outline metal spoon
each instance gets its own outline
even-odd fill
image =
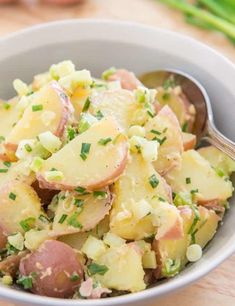
[[[140,81],[148,88],[156,88],[162,85],[169,77],[173,77],[176,84],[181,86],[184,93],[192,104],[195,106],[197,115],[196,116],[193,133],[197,135],[197,141],[205,140],[206,141],[213,145],[226,154],[235,161],[235,143],[227,138],[220,132],[219,132],[214,123],[213,115],[212,111],[211,104],[209,97],[206,91],[202,85],[195,79],[191,76],[185,73],[178,70],[162,70],[160,71],[155,71],[149,72],[144,74],[139,77]]]

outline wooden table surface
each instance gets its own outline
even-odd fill
[[[235,62],[235,47],[231,44],[221,35],[217,33],[213,33],[198,29],[186,24],[181,14],[173,11],[153,0],[85,0],[83,4],[74,6],[66,7],[51,6],[44,4],[27,4],[23,3],[15,5],[4,6],[0,6],[0,34],[1,36],[26,27],[40,23],[50,21],[61,19],[76,18],[106,18],[133,21],[168,29],[190,35],[216,49]],[[190,286],[168,296],[157,300],[153,306],[173,306],[177,305],[184,306],[235,306],[235,254],[215,270],[201,280]],[[0,306],[17,306],[10,304],[0,301]]]

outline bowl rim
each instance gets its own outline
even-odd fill
[[[185,287],[203,277],[235,252],[235,245],[231,245],[230,248],[225,249],[216,259],[208,262],[206,268],[202,269],[199,269],[193,273],[189,273],[189,275],[180,275],[163,284],[135,293],[131,293],[120,296],[96,300],[77,300],[53,298],[41,296],[5,287],[0,287],[0,297],[6,299],[25,303],[38,305],[59,306],[71,305],[82,306],[103,306],[127,304],[132,303],[136,303],[158,297],[174,291],[182,287]],[[224,65],[229,65],[231,70],[232,68],[235,74],[235,66],[233,62],[217,51],[205,44],[200,42],[195,39],[183,34],[164,29],[138,23],[134,22],[105,19],[93,19],[86,18],[82,19],[70,19],[66,20],[49,22],[32,26],[6,35],[0,38],[0,61],[1,59],[1,45],[7,44],[10,41],[38,31],[42,31],[49,28],[72,25],[76,26],[93,24],[96,26],[101,25],[127,28],[132,31],[150,31],[167,35],[169,37],[174,37],[179,40],[190,42],[196,47],[203,49],[212,55],[212,54],[222,61],[223,61]]]

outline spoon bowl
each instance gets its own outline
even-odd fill
[[[187,97],[190,103],[194,105],[196,110],[196,117],[193,129],[193,133],[197,136],[197,143],[201,142],[203,139],[213,145],[226,154],[235,161],[235,143],[223,135],[215,126],[214,121],[212,109],[210,99],[205,89],[200,82],[199,82],[194,78],[192,76],[178,70],[160,70],[145,73],[139,76],[140,81],[148,88],[157,88],[161,86],[164,82],[170,78],[173,78],[175,84],[181,87],[183,92]]]

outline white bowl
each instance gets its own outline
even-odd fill
[[[235,104],[235,66],[224,57],[208,47],[190,38],[175,33],[135,24],[110,21],[88,20],[71,20],[46,24],[27,29],[0,39],[0,97],[7,98],[13,96],[12,81],[17,77],[29,82],[35,74],[47,70],[50,65],[64,59],[71,59],[80,67],[91,69],[93,75],[98,75],[109,66],[124,67],[133,71],[138,74],[147,71],[163,68],[170,68],[179,69],[192,75],[204,85],[211,99],[216,123],[221,132],[235,141],[235,128],[234,124]],[[57,306],[68,305],[87,306],[142,305],[152,301],[157,297],[187,285],[201,277],[213,269],[232,254],[235,250],[235,233],[234,228],[235,212],[234,197],[231,201],[231,209],[224,219],[224,223],[213,240],[206,248],[202,259],[197,263],[190,265],[176,277],[170,280],[162,282],[142,292],[98,300],[66,300],[43,297],[0,286],[0,297],[8,299],[14,302],[20,302],[24,305],[44,305]]]

